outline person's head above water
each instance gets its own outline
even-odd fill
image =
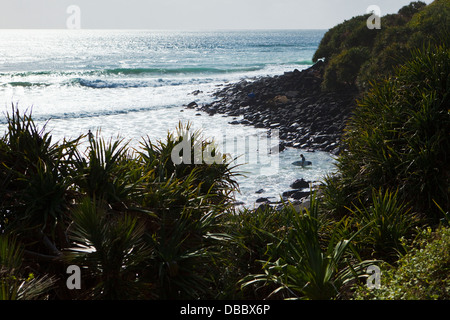
[[[305,160],[305,156],[304,158],[303,154],[302,154],[299,156],[303,159],[301,160]]]

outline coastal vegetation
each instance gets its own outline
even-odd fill
[[[437,0],[428,6],[416,1],[400,10],[398,14],[385,17],[382,30],[368,30],[365,24],[368,16],[356,17],[330,30],[325,36],[314,58],[325,58],[324,91],[357,85],[362,92],[345,130],[335,172],[326,177],[319,189],[311,191],[310,206],[300,210],[289,202],[278,208],[267,205],[254,209],[237,210],[233,204],[233,192],[239,188],[235,180],[239,171],[228,158],[222,163],[174,164],[171,155],[176,145],[183,141],[189,125],[180,125],[175,133],[168,133],[164,140],[154,142],[144,136],[139,147],[133,149],[126,141],[116,138],[104,139],[100,133],[83,135],[73,139],[54,142],[51,133],[36,125],[30,112],[21,113],[16,105],[6,117],[8,127],[0,143],[0,300],[33,299],[65,300],[172,299],[448,299],[450,285],[449,270],[450,180],[449,152],[450,112],[449,108],[450,56],[445,30],[448,23],[449,1]],[[81,288],[73,291],[67,285],[67,269],[71,264],[81,267]],[[212,141],[195,132],[190,136],[192,157],[197,146],[217,152]],[[380,288],[368,287],[370,266],[377,266],[382,272]],[[404,60],[394,64],[386,60],[399,47],[404,48]]]
[[[402,8],[395,14],[390,14],[380,17],[381,29],[369,29],[366,24],[371,14],[354,17],[330,29],[324,36],[313,58],[314,63],[322,58],[327,62],[322,87],[326,90],[348,89],[350,87],[356,87],[362,91],[367,91],[370,87],[370,82],[379,80],[394,73],[394,68],[412,57],[411,49],[420,48],[427,43],[440,43],[445,42],[448,46],[450,25],[450,5],[448,0],[437,0],[427,6],[424,2],[418,1],[413,2]]]

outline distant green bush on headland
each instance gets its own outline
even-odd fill
[[[323,90],[337,90],[352,87],[356,87],[365,92],[369,87],[371,82],[393,74],[394,67],[411,58],[411,49],[419,48],[430,43],[448,43],[450,37],[449,33],[450,27],[450,0],[437,0],[428,5],[420,1],[414,2],[400,9],[397,14],[391,14],[381,17],[381,29],[367,29],[367,20],[371,15],[357,16],[334,27],[327,32],[322,40],[318,49],[314,55],[313,62],[323,58],[327,64],[324,75]]]

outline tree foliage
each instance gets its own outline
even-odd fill
[[[51,133],[37,127],[30,114],[23,114],[13,105],[13,112],[7,115],[8,131],[0,141],[0,237],[13,237],[20,248],[27,248],[22,253],[25,265],[35,270],[35,280],[26,280],[23,284],[42,284],[38,296],[64,299],[73,297],[63,282],[50,288],[48,279],[63,281],[68,264],[76,264],[82,268],[84,276],[82,290],[76,293],[76,299],[185,298],[211,297],[211,283],[215,266],[221,259],[219,248],[222,237],[218,234],[220,217],[232,205],[232,193],[237,188],[233,168],[228,162],[175,165],[170,159],[174,147],[184,139],[182,135],[168,134],[167,140],[154,142],[144,138],[140,149],[133,150],[121,139],[104,140],[100,135],[83,135],[74,140],[53,143]],[[16,286],[23,282],[4,276],[10,270],[14,269],[0,251],[0,281],[5,299],[17,297]],[[211,154],[218,153],[211,141],[206,140],[197,132],[191,136],[193,154],[195,146],[213,149]],[[189,127],[180,125],[178,132],[188,131]],[[81,151],[81,142],[87,143],[87,150]]]
[[[376,81],[393,74],[394,68],[411,58],[411,50],[432,43],[438,44],[443,43],[448,43],[450,26],[449,18],[450,14],[450,2],[446,0],[437,0],[428,5],[420,1],[414,2],[401,8],[397,14],[391,14],[381,17],[381,29],[367,29],[366,22],[370,15],[357,16],[334,27],[326,33],[313,57],[313,61],[324,58],[327,64],[324,75],[323,90],[338,90],[352,85],[365,92],[370,86],[370,82]],[[350,55],[352,50],[357,50],[365,55]],[[348,63],[350,58],[353,63]]]
[[[359,198],[367,200],[371,197],[373,188],[387,190],[399,190],[399,196],[412,205],[415,211],[422,213],[435,222],[441,217],[440,210],[436,207],[435,201],[446,211],[450,209],[450,178],[449,155],[450,141],[448,133],[450,132],[449,100],[450,66],[450,52],[446,46],[431,46],[421,50],[414,50],[412,59],[400,67],[396,68],[395,76],[375,84],[359,102],[347,127],[343,142],[346,150],[339,155],[337,163],[339,182],[330,180],[332,190],[341,189],[347,196],[342,202],[351,207],[351,202]]]

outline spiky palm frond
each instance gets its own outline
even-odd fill
[[[36,277],[34,274],[25,272],[23,264],[23,249],[14,237],[0,235],[0,300],[35,300],[46,299],[49,291],[56,281],[56,279],[47,275]]]
[[[450,141],[448,133],[450,129],[450,118],[448,110],[449,101],[450,65],[449,49],[444,45],[437,45],[415,50],[411,53],[412,58],[396,69],[395,75],[378,83],[374,83],[372,89],[359,101],[354,113],[349,122],[343,143],[348,151],[338,156],[337,165],[341,184],[350,193],[347,206],[358,199],[364,199],[368,204],[371,200],[372,189],[398,189],[400,198],[411,203],[415,210],[426,214],[429,221],[438,221],[440,213],[436,208],[433,201],[437,201],[447,210],[450,204],[449,191],[449,155]]]
[[[333,232],[327,243],[324,245],[320,236],[321,220],[319,216],[318,203],[314,195],[311,205],[311,209],[304,212],[297,212],[291,207],[287,207],[286,211],[292,224],[292,229],[282,238],[268,247],[268,260],[261,261],[264,273],[245,277],[241,282],[243,287],[257,284],[274,285],[276,289],[269,296],[280,294],[285,298],[306,299],[333,299],[337,297],[343,285],[364,275],[364,268],[375,261],[358,261],[351,263],[346,260],[346,254],[351,248],[351,243],[360,231],[354,234],[347,239],[342,237],[341,224],[344,220],[334,226]],[[356,254],[355,258],[359,259],[358,253],[351,251]]]
[[[147,293],[140,279],[144,261],[151,258],[152,252],[143,239],[145,228],[136,217],[107,210],[94,200],[85,198],[72,213],[74,223],[70,231],[70,238],[74,246],[67,251],[67,258],[72,262],[84,267],[88,278],[95,279],[93,287],[85,288],[87,295],[95,299],[125,299],[145,297]]]

